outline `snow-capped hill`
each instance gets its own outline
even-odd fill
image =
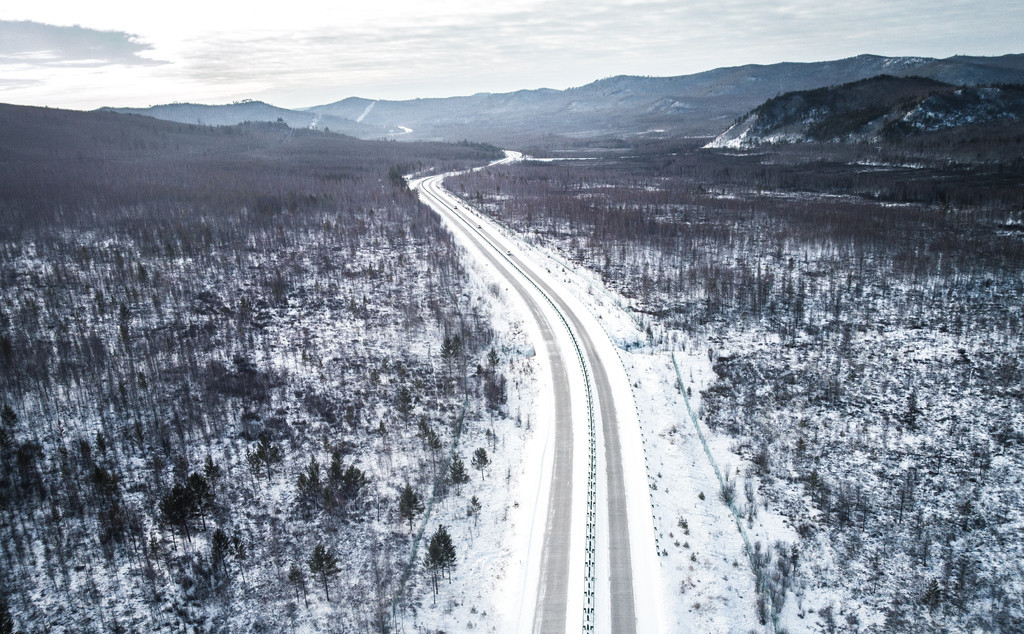
[[[378,100],[354,97],[297,110],[287,110],[259,102],[243,102],[219,106],[173,104],[145,109],[117,109],[184,123],[212,125],[232,125],[246,121],[283,121],[291,127],[318,127],[362,138],[377,138],[401,133],[403,140],[466,140],[519,144],[526,138],[565,135],[584,138],[606,135],[628,136],[661,129],[659,134],[708,137],[721,133],[725,123],[736,119],[773,96],[851,82],[885,74],[902,77],[921,76],[954,85],[1024,83],[1024,56],[934,58],[863,56],[820,62],[737,66],[672,77],[618,75],[560,91],[544,88],[502,93],[479,93],[467,96],[397,100]]]
[[[740,148],[770,144],[812,141],[821,142],[871,142],[901,138],[909,134],[928,133],[979,125],[1000,124],[1020,124],[1024,119],[1024,87],[1016,85],[957,87],[936,80],[919,77],[897,77],[884,75],[833,87],[787,93],[769,100],[740,118],[727,130],[706,146],[710,148]]]
[[[758,117],[756,113],[752,113],[738,121],[731,126],[724,132],[704,147],[708,149],[739,149],[748,145],[748,138],[752,129],[757,125]]]
[[[1020,123],[1024,118],[1024,86],[1002,86],[998,87],[964,88],[948,93],[930,95],[906,113],[899,121],[891,127],[895,130],[929,132],[983,123],[1003,122],[1008,123]]]
[[[657,129],[669,135],[712,136],[721,132],[724,122],[731,121],[775,95],[845,83],[884,74],[926,76],[957,85],[1024,81],[1024,55],[995,58],[952,58],[944,60],[915,57],[892,58],[873,55],[862,55],[845,59],[808,63],[786,63],[720,68],[690,75],[663,77],[617,75],[565,90],[538,89],[496,94],[485,93],[468,96],[397,101],[384,100],[348,99],[307,110],[356,120],[360,115],[364,124],[386,125],[401,124],[416,131],[409,138],[474,139],[492,141],[534,135],[561,134],[588,136],[612,134],[627,135]]]

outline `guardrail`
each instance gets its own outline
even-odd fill
[[[524,269],[517,264],[497,245],[471,222],[467,221],[458,210],[425,187],[424,192],[462,221],[469,229],[490,246],[539,293],[550,306],[566,329],[574,346],[585,379],[589,443],[588,450],[589,460],[587,494],[587,515],[585,549],[583,625],[582,630],[585,634],[595,632],[596,604],[596,517],[597,503],[596,486],[597,476],[596,429],[594,415],[592,386],[588,364],[576,334],[565,316],[553,300]]]

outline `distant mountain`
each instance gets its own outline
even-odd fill
[[[154,106],[147,108],[104,108],[104,110],[127,114],[139,114],[173,122],[214,126],[233,125],[246,122],[275,122],[280,120],[293,128],[325,129],[361,138],[377,138],[386,136],[389,132],[387,128],[362,124],[348,118],[341,118],[314,112],[306,112],[276,107],[260,101],[243,101],[235,103],[222,105],[209,105],[186,103],[178,103]]]
[[[817,141],[822,142],[859,142],[897,139],[912,134],[940,132],[973,126],[1024,125],[1024,85],[976,86],[959,87],[923,77],[896,77],[885,75],[837,86],[787,93],[769,100],[749,113],[711,143],[710,147],[752,147],[769,143]]]
[[[944,59],[863,55],[835,61],[741,66],[676,77],[616,76],[566,90],[528,90],[498,94],[484,93],[466,97],[398,101],[351,99],[307,109],[316,112],[383,126],[402,126],[413,129],[408,138],[474,139],[500,141],[518,137],[535,137],[554,134],[581,137],[647,134],[713,136],[722,132],[739,116],[778,94],[846,83],[883,74],[898,76],[922,76],[953,84],[1024,83],[1024,54],[998,57],[953,57]]]
[[[522,143],[554,136],[585,139],[613,136],[624,137],[643,135],[715,137],[729,127],[737,118],[771,98],[786,93],[843,84],[884,74],[899,77],[918,76],[958,85],[1024,83],[1024,56],[927,58],[864,55],[835,61],[740,66],[675,77],[615,76],[567,90],[538,89],[495,94],[483,93],[469,96],[391,101],[350,97],[337,102],[293,111],[254,101],[218,106],[174,104],[141,109],[117,108],[112,110],[151,116],[179,122],[213,125],[231,125],[246,121],[275,121],[279,118],[292,127],[324,128],[362,138],[392,137],[407,140],[470,140],[497,143]]]

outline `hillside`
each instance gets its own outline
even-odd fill
[[[997,127],[1020,130],[1024,122],[1024,85],[970,86],[959,87],[927,78],[883,75],[838,86],[788,93],[769,100],[751,111],[711,143],[708,147],[751,147],[769,143],[818,141],[823,142],[872,142],[897,140],[915,134],[946,132],[967,128],[978,129]]]
[[[892,58],[866,55],[828,62],[740,66],[675,77],[616,76],[566,90],[528,90],[499,94],[480,94],[467,97],[372,102],[358,101],[359,108],[350,100],[309,108],[312,112],[350,117],[358,109],[363,123],[389,126],[402,125],[414,130],[410,137],[479,138],[493,141],[523,137],[535,138],[547,134],[580,137],[644,134],[712,136],[721,132],[739,115],[780,93],[845,83],[886,73],[899,76],[920,75],[966,84],[1024,81],[1024,55],[995,58]]]
[[[743,559],[715,575],[730,533],[716,533],[711,550],[694,537],[706,535],[710,500],[736,511],[737,523],[754,533],[750,567],[761,582],[757,598],[761,624],[778,618],[778,633],[1024,632],[1023,514],[1020,482],[1024,476],[1024,319],[1024,231],[1024,169],[1019,148],[1007,162],[951,162],[945,145],[928,160],[906,161],[903,148],[864,148],[843,144],[783,144],[746,152],[706,150],[674,140],[639,144],[620,154],[594,153],[582,160],[539,160],[462,174],[449,180],[451,189],[535,244],[555,250],[566,268],[587,269],[579,294],[630,307],[645,340],[622,345],[650,360],[633,378],[636,384],[689,395],[705,432],[698,438],[685,407],[647,417],[650,464],[660,466],[654,497],[666,568],[685,574],[673,595],[696,632],[749,631],[732,620],[717,627],[701,623],[727,601],[727,594],[708,590],[746,567]],[[709,486],[701,482],[702,443],[721,465],[723,478]],[[783,515],[790,535],[771,532],[774,514]],[[705,374],[686,359],[711,360]]]
[[[999,57],[954,57],[943,59],[863,55],[851,58],[822,62],[740,66],[675,77],[615,76],[565,90],[542,89],[441,98],[403,100],[376,100],[353,97],[296,111],[287,111],[256,102],[212,107],[178,104],[126,111],[185,122],[218,125],[281,118],[292,127],[311,127],[316,115],[323,118],[315,125],[366,139],[402,132],[401,139],[475,140],[503,144],[517,144],[545,139],[547,143],[612,136],[715,136],[723,131],[739,116],[778,94],[846,83],[881,75],[926,77],[949,83],[969,85],[1024,82],[1024,54]]]
[[[499,439],[520,445],[507,405],[516,405],[507,340],[491,319],[498,298],[475,287],[447,230],[405,187],[403,170],[444,170],[483,164],[496,156],[491,149],[434,144],[370,142],[268,122],[213,128],[112,113],[0,106],[0,470],[0,618],[12,614],[15,632],[327,631],[406,629],[405,621],[428,619],[432,593],[417,545],[446,523],[463,567],[482,557],[469,545],[501,543],[509,487],[470,467],[470,455],[483,447],[496,474],[512,467]],[[462,478],[446,485],[457,443],[466,466]],[[489,596],[474,604],[493,614]],[[471,499],[480,518],[465,515]],[[454,591],[445,583],[439,604]]]
[[[236,103],[221,105],[209,105],[186,103],[178,103],[155,106],[148,108],[105,108],[104,110],[125,114],[138,114],[173,122],[212,126],[236,125],[247,122],[282,122],[293,128],[328,130],[364,139],[379,138],[387,135],[390,131],[383,127],[360,124],[356,121],[324,114],[305,112],[276,107],[260,101],[244,101]]]

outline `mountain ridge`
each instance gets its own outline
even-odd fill
[[[958,86],[928,78],[882,75],[836,86],[787,93],[771,99],[750,111],[706,147],[713,148],[750,148],[768,144],[809,142],[850,143],[895,141],[912,135],[938,133],[968,128],[1015,125],[1024,120],[1024,84],[1002,84],[979,86]]]
[[[146,108],[131,108],[109,107],[100,110],[126,114],[137,114],[180,123],[217,126],[232,125],[248,122],[270,122],[281,121],[293,128],[330,129],[336,132],[363,138],[380,137],[385,136],[390,130],[362,124],[352,120],[316,113],[278,107],[259,100],[245,100],[230,104],[212,105],[184,102],[178,102],[153,106]]]
[[[225,109],[224,124],[239,123],[242,116],[279,117],[294,127],[309,127],[318,115],[321,127],[363,138],[395,136],[401,131],[403,140],[469,140],[504,143],[555,135],[566,138],[626,137],[650,134],[715,137],[731,125],[736,119],[771,98],[789,92],[838,85],[884,74],[896,76],[921,76],[953,84],[974,85],[1000,83],[1024,83],[1024,54],[983,57],[958,56],[942,59],[923,57],[888,57],[865,54],[854,57],[818,62],[787,62],[718,68],[693,74],[667,77],[618,75],[562,90],[543,88],[461,96],[399,100],[376,100],[352,96],[330,103],[293,110],[281,109],[260,113],[251,108],[242,115],[243,104],[207,107]],[[113,109],[164,118],[173,116],[168,105],[146,109]],[[204,113],[213,121],[213,110]]]

